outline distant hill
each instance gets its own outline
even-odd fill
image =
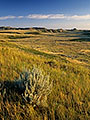
[[[41,32],[46,32],[55,33],[59,33],[65,31],[62,29],[49,29],[41,27],[37,27],[27,28],[21,28],[9,27],[2,26],[1,28],[0,26],[0,30],[35,30]]]

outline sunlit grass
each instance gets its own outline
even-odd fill
[[[77,33],[68,32],[60,33],[41,33],[36,35],[32,34],[25,34],[23,33],[35,32],[37,31],[21,30],[9,30],[5,31],[6,30],[0,32],[6,32],[4,33],[0,33],[0,82],[2,83],[5,81],[12,81],[19,78],[20,73],[21,73],[26,70],[32,70],[33,67],[39,68],[43,71],[44,71],[46,75],[49,75],[50,79],[53,83],[52,91],[48,97],[47,101],[48,107],[44,107],[38,106],[34,108],[33,106],[28,103],[23,103],[21,98],[19,94],[15,93],[11,93],[6,101],[3,100],[2,94],[0,94],[0,118],[1,120],[5,119],[7,120],[11,119],[20,120],[24,119],[27,120],[43,120],[41,119],[49,120],[47,119],[55,120],[53,119],[60,120],[89,120],[90,118],[90,53],[90,42],[83,42],[69,41],[74,38],[75,38],[80,35],[81,37],[81,32],[77,34]],[[70,37],[65,37],[68,35]],[[25,36],[29,36],[28,38]],[[13,100],[15,99],[16,101]]]

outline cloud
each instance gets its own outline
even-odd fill
[[[38,14],[33,14],[26,16],[26,18],[35,19],[48,19],[50,15],[46,15]]]
[[[69,19],[80,20],[89,20],[90,18],[90,14],[86,15],[82,15],[82,16],[75,15],[68,17]]]
[[[34,19],[60,19],[73,20],[89,20],[90,18],[90,14],[86,15],[78,16],[80,15],[75,15],[69,16],[62,14],[46,14],[48,15],[44,14],[33,14],[29,15],[25,18]]]
[[[90,14],[86,15],[74,15],[70,16],[62,14],[31,14],[27,16],[2,16],[1,15],[0,20],[15,19],[21,19],[25,18],[30,19],[59,19],[72,20],[90,20]]]
[[[20,19],[24,18],[24,16],[19,16],[16,18]]]
[[[15,16],[2,16],[1,18],[0,16],[0,20],[12,19],[15,19],[17,17]]]
[[[1,18],[0,16],[0,20],[4,20],[11,19],[17,19],[15,18],[21,19],[25,17],[23,16],[2,16]]]
[[[27,18],[34,19],[64,19],[66,16],[63,14],[46,14],[48,15],[44,14],[30,14],[32,15],[28,15]]]

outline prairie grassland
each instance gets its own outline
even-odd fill
[[[0,119],[3,120],[3,119],[8,120],[42,120],[49,120],[47,119],[54,120],[90,120],[90,40],[87,34],[84,34],[83,31],[66,31],[62,33],[45,33],[40,31],[22,30],[3,30],[1,31],[0,32],[0,82],[2,83],[5,81],[12,81],[19,78],[20,73],[21,73],[25,70],[31,70],[34,66],[39,69],[41,69],[44,73],[50,77],[50,81],[53,81],[53,84],[52,91],[48,96],[47,102],[48,106],[38,106],[35,108],[31,105],[29,103],[25,103],[23,104],[20,96],[16,93],[11,93],[6,101],[3,101],[3,97],[1,93],[0,96]]]

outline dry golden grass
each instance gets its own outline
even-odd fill
[[[90,50],[81,50],[81,52],[86,53],[90,53]]]
[[[24,34],[27,32],[35,32],[37,31],[27,30],[2,30],[4,31],[0,31],[1,32],[6,32],[4,33],[0,33],[0,82],[7,81],[13,81],[14,79],[18,79],[20,73],[26,69],[28,70],[33,68],[33,66],[34,66],[41,69],[41,70],[45,72],[45,74],[50,76],[50,80],[53,81],[53,86],[52,91],[48,97],[47,103],[49,107],[45,107],[37,106],[36,108],[32,108],[34,107],[28,103],[22,103],[22,100],[19,94],[13,93],[10,94],[5,102],[3,101],[3,97],[0,93],[0,119],[3,120],[3,119],[8,120],[49,120],[47,119],[56,120],[89,120],[90,118],[90,54],[89,56],[90,48],[90,42],[88,41],[78,42],[77,40],[75,41],[71,41],[69,40],[75,39],[81,36],[82,31],[78,31],[81,33],[79,34],[65,31],[64,33],[43,33],[39,31],[41,33],[36,35],[34,34]],[[14,33],[13,32],[17,32],[21,34]],[[28,39],[27,36],[31,36]],[[7,32],[11,32],[12,33],[5,33]]]
[[[79,61],[75,59],[68,58],[66,59],[72,63],[85,65],[87,63]]]

